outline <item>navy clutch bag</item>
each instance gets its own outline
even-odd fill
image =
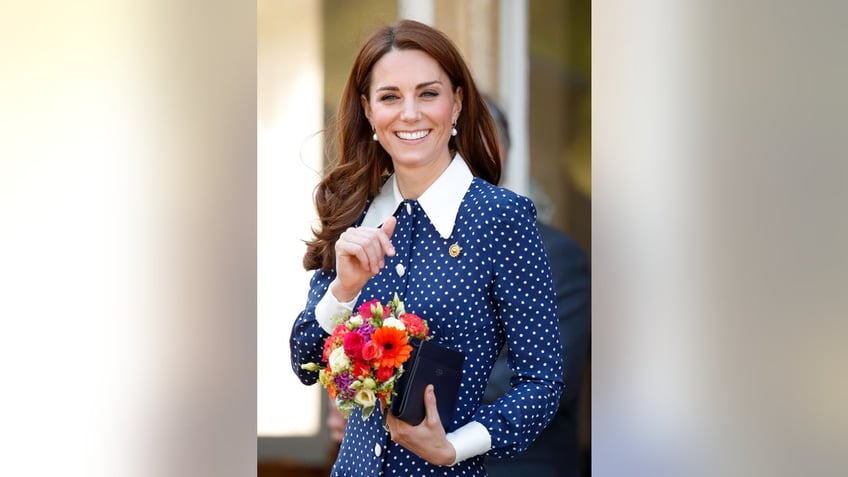
[[[408,361],[404,364],[405,370],[394,387],[397,394],[392,400],[390,409],[393,416],[413,425],[419,425],[425,417],[424,392],[427,384],[433,384],[441,423],[447,432],[451,424],[462,377],[462,371],[465,358],[464,354],[458,351],[449,349],[433,342],[414,338],[410,340],[413,350]]]

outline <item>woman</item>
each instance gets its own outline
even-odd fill
[[[550,269],[535,222],[535,210],[530,200],[494,185],[500,180],[501,161],[495,126],[458,50],[444,34],[421,23],[406,20],[376,31],[361,47],[350,73],[337,116],[338,160],[318,186],[315,199],[321,226],[308,244],[303,266],[314,271],[306,306],[294,323],[291,339],[292,367],[304,384],[314,384],[318,373],[301,369],[301,364],[321,361],[323,344],[338,313],[375,298],[387,302],[396,291],[408,309],[428,321],[434,341],[466,354],[462,383],[453,420],[445,433],[439,418],[431,385],[425,392],[426,419],[415,427],[379,411],[364,421],[355,410],[350,417],[333,471],[335,476],[486,475],[482,456],[510,457],[526,449],[550,421],[556,410],[561,389],[561,352]],[[508,345],[516,377],[513,388],[495,403],[480,404],[493,363],[503,346]]]

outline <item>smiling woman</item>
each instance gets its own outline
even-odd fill
[[[449,77],[434,59],[420,50],[403,50],[393,49],[375,64],[372,73],[372,84],[367,94],[362,95],[363,108],[379,142],[392,158],[398,180],[398,186],[404,197],[416,199],[447,167],[452,159],[448,143],[462,108],[462,88],[452,85]],[[415,175],[417,190],[404,178]]]
[[[556,411],[562,387],[562,358],[550,265],[536,225],[536,210],[529,199],[496,185],[501,177],[501,151],[494,122],[468,68],[452,41],[438,30],[418,22],[405,20],[378,30],[365,41],[356,58],[341,99],[336,126],[338,159],[319,183],[314,198],[320,221],[303,259],[304,268],[314,271],[306,304],[293,325],[290,342],[292,369],[305,385],[315,384],[319,374],[306,363],[323,363],[324,342],[336,327],[336,318],[372,299],[390,300],[395,292],[408,308],[428,322],[434,342],[465,355],[460,393],[450,422],[441,423],[433,385],[424,392],[426,417],[419,425],[411,425],[378,408],[365,420],[358,408],[351,412],[332,475],[486,475],[483,455],[508,458],[524,451],[548,424]],[[481,403],[486,382],[496,358],[505,345],[513,359],[514,387],[490,405]]]

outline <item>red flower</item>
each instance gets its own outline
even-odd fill
[[[428,327],[425,321],[415,314],[409,313],[405,313],[399,318],[404,324],[409,335],[419,338],[425,338],[429,331]]]
[[[357,361],[362,359],[362,350],[364,343],[364,339],[362,335],[358,333],[348,333],[344,335],[343,344],[345,354],[354,360]]]
[[[355,361],[352,366],[352,373],[355,377],[359,378],[363,378],[363,379],[368,377],[371,371],[371,366],[367,362],[361,361]]]
[[[377,329],[372,336],[372,340],[382,349],[382,356],[378,362],[379,366],[384,367],[389,366],[397,368],[403,363],[408,360],[413,348],[408,343],[408,339],[405,332],[391,327],[383,327]]]
[[[394,375],[395,368],[390,366],[384,366],[386,367],[381,367],[376,370],[375,376],[379,382],[384,382],[390,378]]]

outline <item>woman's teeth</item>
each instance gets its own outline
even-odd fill
[[[421,130],[423,131],[409,132],[401,132],[399,131],[395,134],[400,138],[406,140],[413,140],[423,138],[429,134],[429,130]]]

